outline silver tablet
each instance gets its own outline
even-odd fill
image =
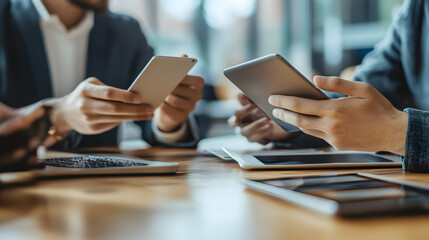
[[[224,148],[224,151],[228,153],[235,161],[237,161],[241,168],[250,170],[257,169],[308,169],[331,168],[351,168],[374,167],[401,167],[402,163],[400,157],[393,155],[381,155],[373,153],[351,152],[334,152],[294,154],[282,155],[263,155],[261,156],[245,154],[240,154]]]
[[[336,174],[274,179],[258,180],[244,180],[244,184],[251,189],[282,199],[297,205],[325,214],[345,217],[366,216],[398,212],[412,213],[417,211],[427,213],[429,209],[428,201],[429,193],[428,187],[422,184],[417,184],[400,180],[396,180],[365,173],[358,173],[356,174]]]
[[[154,56],[145,67],[135,80],[128,90],[139,94],[143,98],[143,103],[151,105],[155,110],[164,100],[185,77],[190,70],[197,62],[195,58],[176,57]]]
[[[284,58],[277,54],[272,54],[228,68],[224,70],[225,76],[234,84],[250,99],[271,119],[284,129],[289,132],[299,131],[299,128],[284,122],[272,116],[272,111],[274,107],[268,103],[269,96],[275,94],[294,96],[319,100],[329,99],[323,92],[316,87],[289,63]]]

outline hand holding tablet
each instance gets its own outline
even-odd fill
[[[277,54],[274,54],[263,57],[225,69],[224,72],[225,76],[233,83],[271,119],[286,131],[291,132],[299,131],[299,128],[275,118],[272,114],[274,107],[269,104],[268,100],[271,95],[281,95],[294,96],[318,100],[330,99],[324,93],[317,88],[282,57]]]

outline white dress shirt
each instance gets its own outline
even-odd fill
[[[88,12],[82,21],[75,28],[68,30],[60,20],[57,15],[50,15],[40,0],[33,0],[34,5],[40,16],[40,24],[45,44],[45,48],[49,65],[54,97],[61,97],[66,95],[73,91],[76,86],[86,77],[87,53],[89,34],[94,24],[94,17],[92,12]]]
[[[62,97],[72,92],[79,83],[86,78],[86,74],[87,58],[89,35],[94,23],[94,12],[88,11],[86,15],[80,23],[72,29],[68,30],[61,21],[58,16],[48,12],[41,0],[32,0],[33,3],[40,17],[40,23],[42,34],[44,38],[45,48],[49,65],[54,97]],[[152,125],[153,130],[158,141],[165,143],[172,143],[182,140],[186,135],[187,123],[183,124],[178,131],[171,133],[165,133],[160,131],[157,126],[158,119],[155,118]]]

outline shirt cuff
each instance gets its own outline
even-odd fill
[[[408,115],[408,125],[406,141],[405,157],[403,159],[403,167],[405,171],[414,172],[429,172],[429,112],[419,110],[410,108],[404,110]]]
[[[151,126],[154,133],[155,138],[160,142],[166,144],[171,144],[179,142],[184,139],[186,138],[188,126],[187,120],[181,125],[179,129],[173,132],[166,133],[159,130],[158,125],[157,127],[158,120],[159,119],[155,117],[155,118],[152,122],[152,126]]]

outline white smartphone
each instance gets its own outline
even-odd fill
[[[148,63],[134,81],[128,90],[138,94],[143,98],[143,103],[151,105],[154,109],[160,106],[165,99],[177,86],[185,77],[190,70],[197,62],[195,58],[176,57],[154,56]]]
[[[272,116],[273,106],[268,103],[268,99],[270,95],[276,94],[301,97],[317,100],[322,100],[329,99],[324,93],[315,86],[281,56],[277,54],[272,54],[225,69],[224,72],[225,76],[234,84],[250,99],[271,119],[286,131],[291,132],[300,131],[297,127],[284,122]]]

